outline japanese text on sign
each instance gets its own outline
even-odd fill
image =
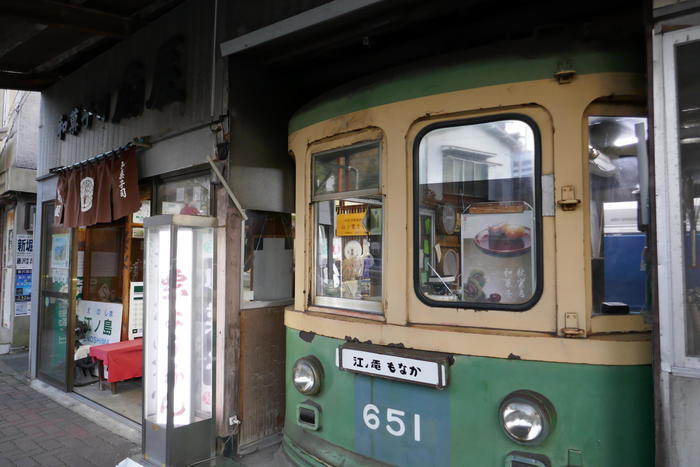
[[[33,259],[33,238],[31,235],[19,234],[16,239],[16,263],[17,269],[32,269]]]
[[[88,325],[89,329],[84,340],[86,344],[96,345],[120,342],[121,333],[122,311],[122,305],[117,303],[108,303],[83,300],[78,303],[77,316],[78,320],[85,322]]]
[[[346,370],[371,375],[403,380],[416,383],[437,386],[446,386],[446,371],[445,366],[437,362],[416,359],[346,348],[339,348],[339,367]]]

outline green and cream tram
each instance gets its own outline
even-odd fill
[[[298,112],[290,123],[289,148],[296,161],[295,303],[286,312],[286,412],[283,450],[298,465],[641,466],[654,464],[654,436],[647,245],[647,125],[643,59],[627,50],[577,48],[561,53],[485,54],[477,58],[452,58],[368,80],[326,96]]]

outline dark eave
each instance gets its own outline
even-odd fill
[[[46,88],[173,8],[184,0],[87,0],[75,2],[52,0],[0,0],[0,88],[40,91]]]

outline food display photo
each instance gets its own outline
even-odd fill
[[[521,208],[519,213],[516,209],[504,209],[500,205],[492,209],[476,208],[463,214],[461,221],[462,247],[462,275],[463,299],[468,302],[514,304],[524,303],[532,296],[534,284],[532,278],[532,273],[535,269],[533,262],[532,247],[533,213],[531,209]]]

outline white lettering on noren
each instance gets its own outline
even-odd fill
[[[94,184],[94,179],[91,177],[86,177],[81,180],[80,185],[81,212],[85,212],[91,209],[93,204]]]
[[[120,167],[119,178],[119,194],[121,198],[126,198],[127,196],[126,184],[125,179],[125,165],[126,165],[124,161],[121,161]]]

